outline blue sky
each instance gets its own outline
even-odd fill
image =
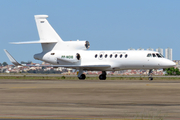
[[[180,60],[180,23],[180,0],[48,0],[0,0],[0,13],[1,17],[0,22],[0,56],[1,54],[0,63],[5,61],[10,63],[3,50],[6,49],[19,61],[32,61],[37,63],[41,63],[41,61],[34,60],[33,55],[42,51],[40,44],[14,45],[8,42],[30,41],[39,40],[38,34],[34,18],[34,15],[43,14],[49,15],[48,20],[53,27],[63,40],[67,41],[72,40],[88,40],[90,43],[90,50],[126,50],[131,47],[137,49],[140,47],[146,49],[150,47],[155,49],[159,47],[164,49],[168,47],[173,48],[173,60]]]

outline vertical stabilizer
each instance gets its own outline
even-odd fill
[[[59,45],[63,43],[63,41],[60,37],[52,27],[49,23],[46,18],[48,18],[48,15],[35,15],[35,19],[39,35],[40,41],[49,41],[47,42],[54,41],[58,41],[55,43],[41,43],[43,51],[45,52],[48,51],[52,51],[50,50],[55,49],[59,48]]]
[[[53,40],[62,41],[62,39],[60,37],[52,27],[49,23],[46,18],[48,18],[48,15],[35,15],[35,19],[39,35],[40,39],[40,40],[47,41]]]

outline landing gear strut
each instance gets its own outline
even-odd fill
[[[102,73],[103,74],[99,75],[99,79],[102,80],[106,80],[106,71],[102,71]]]
[[[152,73],[153,73],[152,69],[150,69],[148,74],[149,78],[148,78],[151,82],[153,80]]]
[[[83,74],[83,69],[79,69],[79,71],[78,76],[79,80],[85,80],[86,76],[87,75]]]

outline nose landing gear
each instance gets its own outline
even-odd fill
[[[153,71],[154,70],[150,69],[148,74],[149,78],[148,78],[151,82],[153,79],[152,75]]]

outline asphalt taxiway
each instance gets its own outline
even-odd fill
[[[104,81],[96,80],[83,80],[85,81],[77,80],[10,80],[0,79],[0,119],[41,119],[109,119],[122,119],[127,118],[129,119],[153,117],[166,119],[169,120],[175,120],[180,119],[180,81],[176,80],[156,80],[152,81],[144,80],[108,80]]]

